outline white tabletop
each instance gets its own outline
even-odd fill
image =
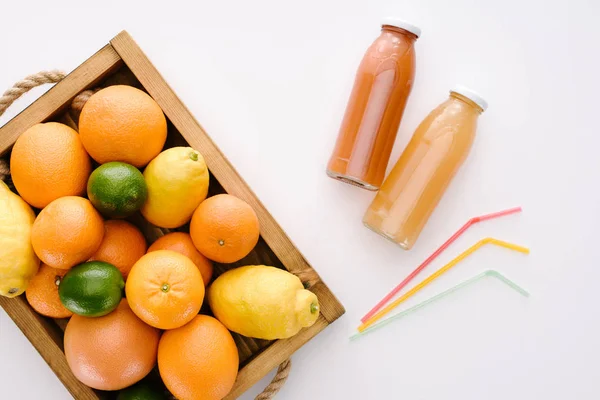
[[[595,399],[599,398],[600,316],[597,291],[600,269],[597,261],[600,191],[599,73],[600,3],[592,1],[432,1],[351,0],[288,2],[274,1],[200,2],[192,7],[178,0],[146,5],[142,2],[69,0],[51,6],[48,2],[14,1],[2,5],[0,90],[30,73],[53,68],[72,70],[122,29],[128,30],[347,309],[347,313],[293,356],[293,369],[280,399],[389,399],[466,400]],[[417,43],[417,76],[391,159],[395,161],[419,122],[432,108],[445,99],[449,88],[458,82],[479,91],[491,105],[482,116],[473,150],[412,251],[406,252],[366,230],[360,220],[374,194],[327,179],[325,171],[358,64],[365,49],[378,34],[380,18],[388,15],[410,20],[424,31]],[[522,204],[524,213],[475,226],[424,272],[423,278],[482,237],[489,236],[532,247],[529,257],[488,245],[428,287],[407,305],[420,301],[488,268],[497,269],[532,292],[527,300],[495,280],[484,281],[353,343],[347,338],[363,314],[470,217]],[[69,399],[70,395],[8,317],[0,311],[0,386],[3,399]],[[2,124],[42,92],[37,90],[0,118]],[[266,378],[241,398],[250,400],[269,382]]]

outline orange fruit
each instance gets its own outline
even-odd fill
[[[26,297],[28,302],[36,312],[42,315],[53,318],[68,318],[74,314],[64,307],[60,300],[58,292],[58,286],[62,278],[69,271],[62,269],[56,269],[44,264],[41,264],[39,271],[32,279],[26,289]]]
[[[119,390],[134,384],[146,376],[153,368],[157,359],[157,351],[160,335],[159,330],[149,326],[139,319],[131,310],[126,299],[123,299],[117,308],[111,313],[105,316],[92,318],[75,315],[70,319],[65,330],[64,341],[64,350],[67,362],[76,378],[86,385],[94,389],[111,391]]]
[[[196,248],[204,255],[214,261],[222,263],[233,263],[248,255],[258,242],[260,231],[258,217],[250,205],[238,198],[227,194],[221,194],[209,198],[200,204],[193,214],[190,226],[190,234]]]
[[[190,235],[183,232],[173,232],[163,236],[155,241],[148,249],[148,252],[159,250],[171,250],[182,254],[191,259],[191,260],[198,268],[201,273],[205,287],[207,286],[212,278],[213,270],[212,262],[200,253],[198,251],[194,245]]]
[[[198,314],[203,302],[205,290],[201,274],[196,266],[188,257],[171,250],[158,250],[146,254],[135,263],[130,272],[126,284],[126,296],[134,313],[146,323],[160,329],[172,329],[177,328],[189,322]]]
[[[158,352],[158,364],[160,376],[168,389],[178,400],[219,400],[223,398],[231,391],[237,376],[239,364],[238,351],[230,333],[224,325],[214,318],[206,315],[197,315],[191,322],[180,328],[165,332],[160,340]]]
[[[23,199],[34,207],[43,208],[58,197],[81,195],[85,193],[88,178],[91,172],[91,161],[84,148],[77,132],[66,125],[54,122],[33,125],[16,140],[11,154],[10,167],[13,182],[17,190]]]
[[[141,231],[131,223],[121,220],[108,220],[104,222],[104,236],[99,248],[88,261],[101,261],[109,263],[118,268],[125,279],[128,275],[135,262],[145,254],[147,247],[146,241]]]
[[[113,161],[119,161],[131,164],[137,167],[143,167],[159,154],[164,146],[167,134],[167,126],[166,119],[160,107],[148,94],[134,87],[123,85],[114,85],[101,90],[91,96],[82,109],[79,121],[79,130],[81,139],[85,148],[93,159],[102,164]]]
[[[31,239],[33,249],[42,262],[54,268],[68,269],[87,260],[94,254],[101,244],[104,234],[104,223],[102,218],[89,201],[81,197],[67,196],[53,201],[49,204],[39,213],[32,226]]]

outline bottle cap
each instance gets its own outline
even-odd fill
[[[406,21],[400,19],[394,18],[384,18],[382,21],[382,26],[385,25],[393,26],[407,31],[413,34],[419,38],[421,34],[421,29],[418,27]]]
[[[460,85],[455,85],[450,91],[461,95],[469,99],[475,103],[484,111],[487,109],[488,105],[487,101],[476,92],[464,86]]]

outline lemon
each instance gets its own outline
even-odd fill
[[[285,270],[263,265],[259,266],[246,266],[230,270],[218,277],[208,289],[208,302],[216,318],[230,330],[245,336],[269,340],[289,338],[299,332],[302,328],[313,326],[319,315],[319,303],[315,294],[305,289],[299,278]]]
[[[161,228],[177,228],[189,222],[195,209],[207,197],[209,182],[209,172],[203,157],[199,152],[189,147],[175,147],[164,151],[151,161],[145,169],[144,174],[148,191],[148,197],[141,210],[142,215],[151,223]]]
[[[32,277],[37,273],[39,266],[39,260],[35,254],[31,244],[31,229],[35,216],[30,206],[8,188],[4,182],[0,181],[0,295],[7,297],[14,297],[23,293]]]

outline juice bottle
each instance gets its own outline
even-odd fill
[[[393,241],[408,250],[413,246],[425,224],[457,171],[467,157],[475,136],[478,116],[487,108],[487,102],[476,93],[461,86],[456,86],[450,93],[449,99],[432,111],[418,127],[409,143],[365,214],[363,221],[366,226],[381,235]]]
[[[327,174],[331,177],[370,190],[377,190],[382,183],[403,112],[412,86],[415,70],[415,54],[413,45],[420,34],[420,29],[404,21],[393,19],[385,19],[382,25],[381,33],[366,52],[359,67],[334,150],[327,167]]]

